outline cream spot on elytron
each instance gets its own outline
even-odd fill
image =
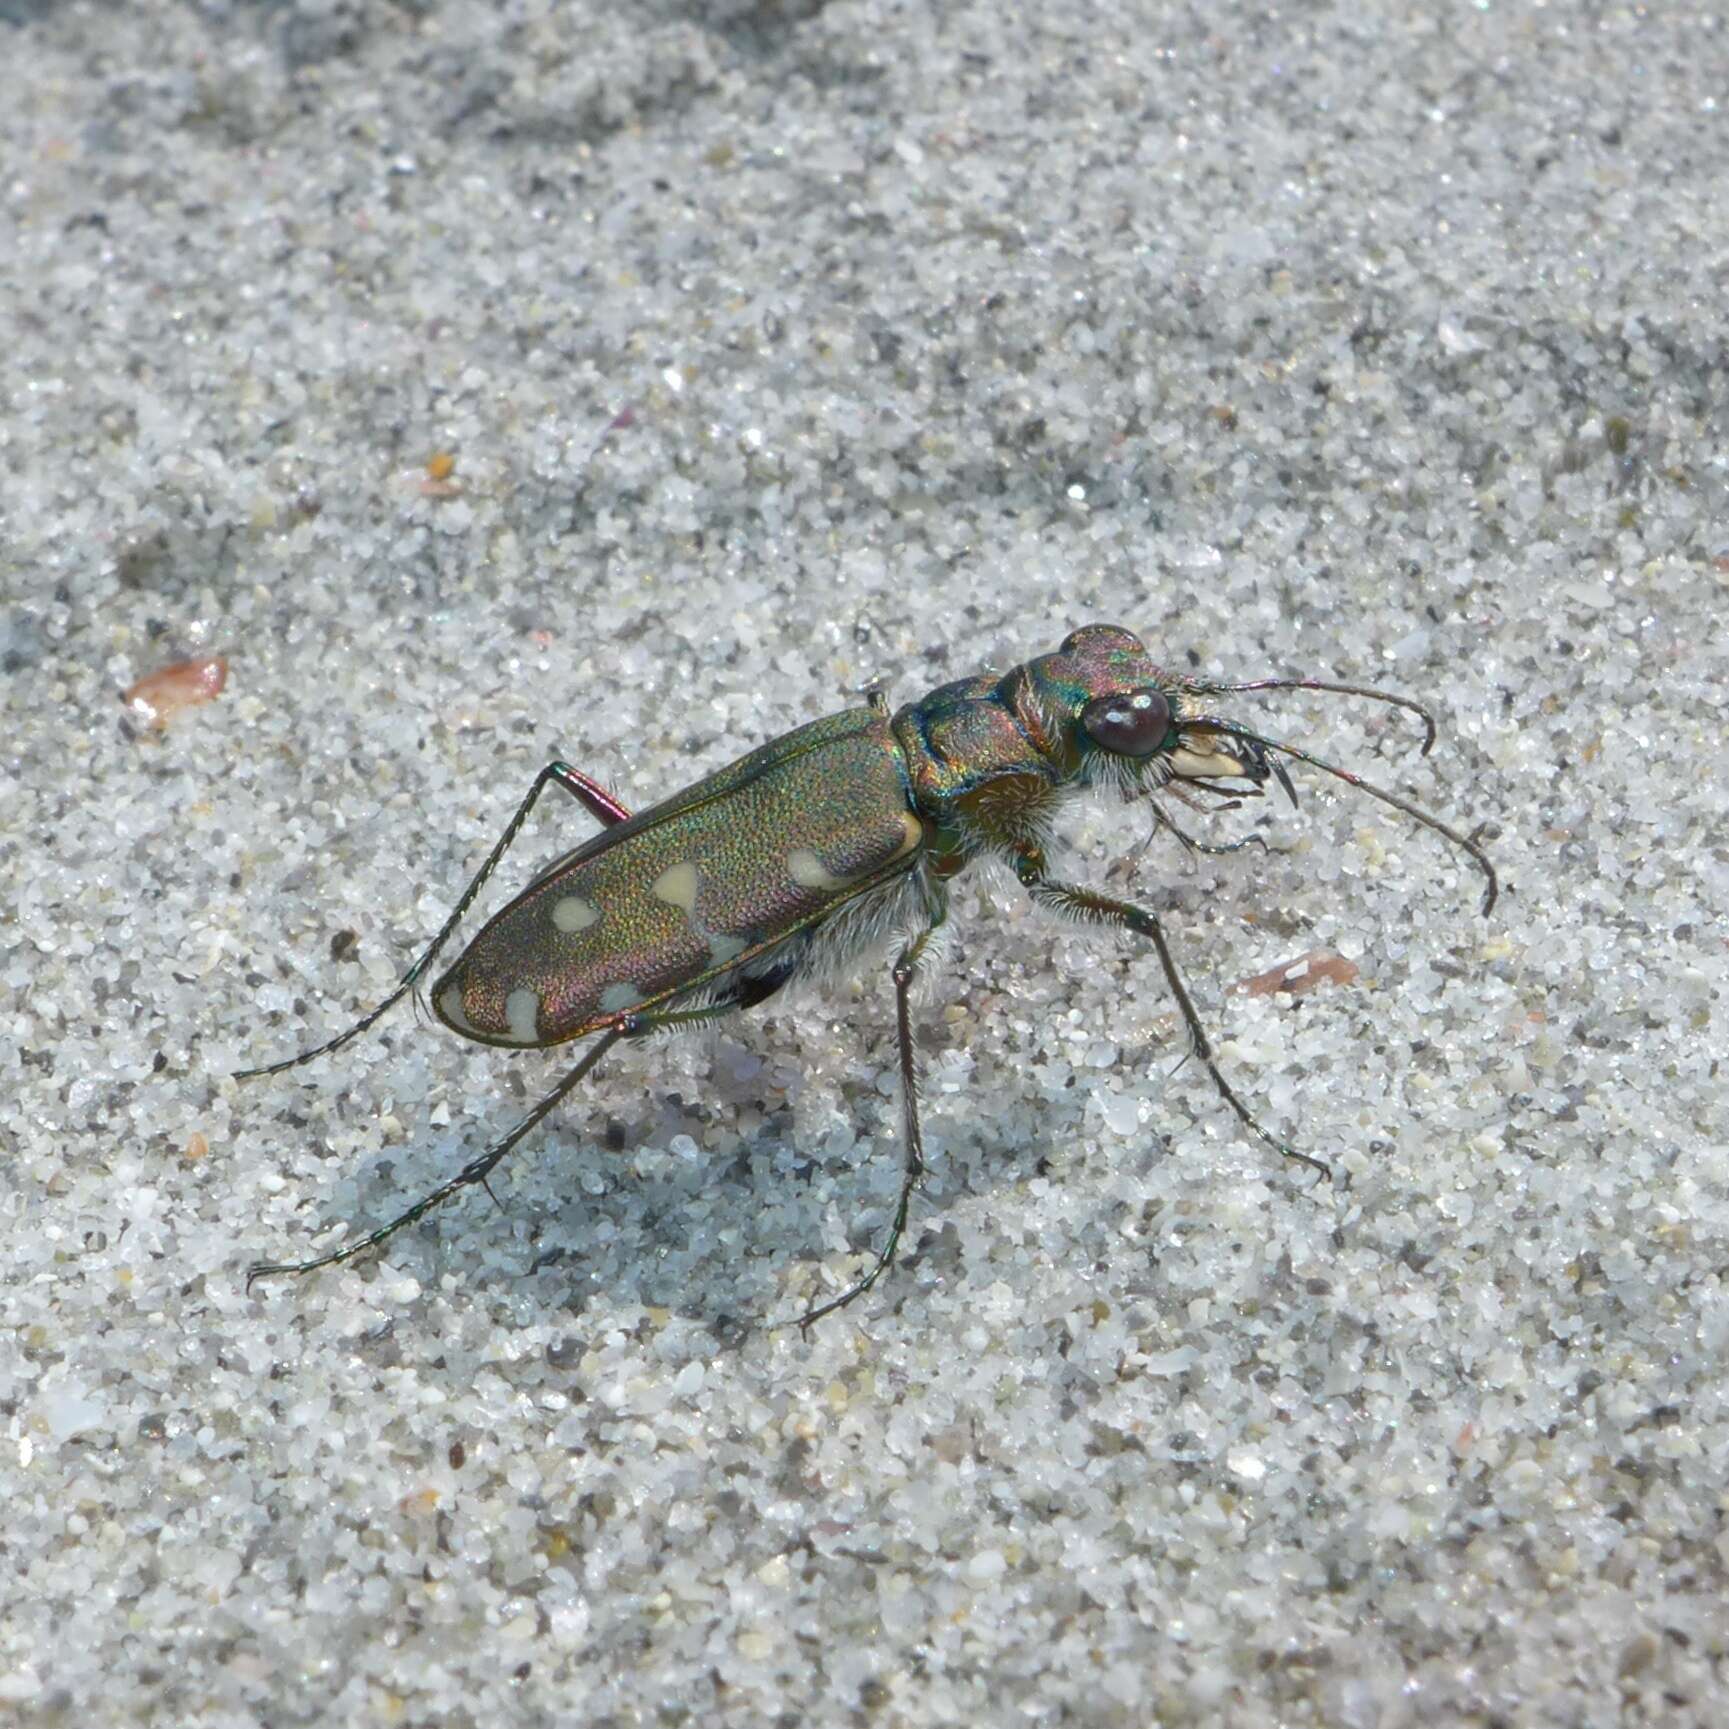
[[[438,998],[439,1012],[448,1024],[465,1033],[474,1034],[475,1030],[464,1009],[461,989],[459,983],[451,983]]]
[[[505,1001],[506,1022],[511,1038],[523,1043],[534,1043],[538,1037],[539,994],[525,987],[511,991]]]
[[[831,874],[814,851],[800,847],[788,853],[787,868],[792,880],[801,887],[819,890],[837,891],[848,886],[847,880]]]
[[[626,983],[615,983],[605,988],[598,1001],[601,1012],[610,1014],[634,1009],[641,1006],[644,999],[635,987]]]
[[[699,881],[697,868],[687,861],[670,868],[659,876],[651,886],[651,894],[663,901],[679,907],[689,915],[695,910]]]
[[[580,896],[570,895],[561,898],[553,905],[552,920],[558,930],[567,933],[574,933],[585,929],[598,922],[601,916],[599,908],[592,902]]]
[[[894,856],[902,858],[923,841],[923,826],[918,816],[910,811],[905,811],[900,814],[903,827],[903,838]]]

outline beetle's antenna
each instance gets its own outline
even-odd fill
[[[1407,710],[1420,718],[1425,726],[1425,738],[1419,754],[1426,757],[1437,740],[1437,724],[1430,711],[1423,705],[1411,699],[1375,688],[1306,678],[1283,678],[1271,677],[1241,683],[1219,684],[1208,682],[1194,683],[1190,688],[1205,694],[1241,693],[1268,690],[1298,689],[1358,696]]]
[[[1254,732],[1223,716],[1191,715],[1183,717],[1178,725],[1231,738],[1286,755],[1339,779],[1403,813],[1421,825],[1438,833],[1469,854],[1488,881],[1481,911],[1486,916],[1494,905],[1499,893],[1497,873],[1481,845],[1399,795],[1370,782],[1354,772],[1324,760],[1296,746]]]

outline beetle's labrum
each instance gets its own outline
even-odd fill
[[[465,1038],[519,1049],[594,1039],[580,1060],[520,1123],[401,1215],[346,1246],[302,1263],[254,1265],[247,1277],[309,1272],[370,1250],[462,1189],[481,1183],[518,1141],[583,1079],[617,1040],[717,1020],[759,1005],[800,975],[837,970],[890,935],[902,941],[893,969],[903,1120],[904,1178],[883,1246],[861,1278],[802,1317],[806,1325],[866,1293],[892,1263],[923,1166],[911,992],[947,914],[947,882],[979,857],[1006,861],[1034,901],[1062,915],[1127,931],[1152,943],[1195,1054],[1242,1125],[1281,1154],[1324,1173],[1326,1167],[1263,1130],[1221,1071],[1158,917],[1140,905],[1050,875],[1044,850],[1072,796],[1101,787],[1147,802],[1155,821],[1189,847],[1219,852],[1182,832],[1162,797],[1258,797],[1271,777],[1296,801],[1284,758],[1308,764],[1395,808],[1465,851],[1485,876],[1484,914],[1497,898],[1496,872],[1476,840],[1353,772],[1213,711],[1213,698],[1249,691],[1300,689],[1361,696],[1413,711],[1425,721],[1425,756],[1436,738],[1427,710],[1402,696],[1354,685],[1280,677],[1225,684],[1161,671],[1127,629],[1096,624],[1073,632],[1055,652],[1010,670],[955,681],[892,714],[881,698],[799,728],[660,804],[633,816],[597,783],[560,761],[543,769],[438,935],[381,1005],[326,1045],[239,1077],[277,1073],[344,1046],[422,981],[549,784],[560,785],[604,825],[601,832],[553,865],[491,919],[430,991],[438,1019]]]

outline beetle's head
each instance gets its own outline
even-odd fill
[[[1281,757],[1307,763],[1396,808],[1465,849],[1488,880],[1483,912],[1492,906],[1498,890],[1494,869],[1478,844],[1406,800],[1296,746],[1266,736],[1213,708],[1213,698],[1235,692],[1296,688],[1362,696],[1415,712],[1425,723],[1424,755],[1434,743],[1435,726],[1427,711],[1410,699],[1365,687],[1307,679],[1270,678],[1227,684],[1168,673],[1153,664],[1138,636],[1115,625],[1089,625],[1071,633],[1055,652],[1026,664],[1016,698],[1030,727],[1043,735],[1043,746],[1072,784],[1117,786],[1127,794],[1153,793],[1173,783],[1198,784],[1232,799],[1260,796],[1267,779],[1275,777],[1295,805],[1296,793]]]
[[[1232,790],[1238,796],[1257,796],[1272,773],[1290,790],[1289,777],[1261,743],[1223,733],[1215,725],[1191,726],[1190,717],[1205,708],[1204,687],[1155,666],[1138,637],[1118,626],[1090,625],[1071,633],[1055,652],[1028,665],[1028,682],[1069,778],[1083,785],[1121,786],[1125,791],[1154,790],[1174,780],[1243,782]]]

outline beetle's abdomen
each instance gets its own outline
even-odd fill
[[[433,989],[438,1017],[469,1038],[512,1046],[543,1046],[579,1036],[619,1016],[704,987],[914,861],[924,836],[909,800],[900,755],[886,722],[869,709],[828,717],[781,739],[700,784],[602,834],[547,873],[493,919]]]

